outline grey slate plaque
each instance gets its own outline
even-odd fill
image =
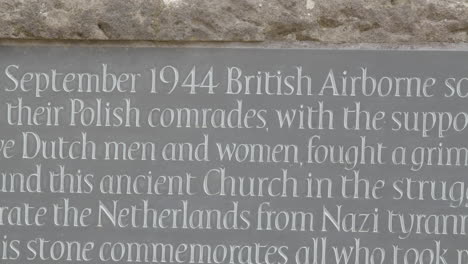
[[[468,153],[468,51],[257,49],[22,47],[0,47],[0,240],[0,263],[399,263],[468,263],[467,223],[468,190],[467,179]]]

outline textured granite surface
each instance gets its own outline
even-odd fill
[[[385,43],[468,42],[468,2],[452,0],[256,0],[0,0],[0,38],[6,39],[87,40],[140,40],[163,41],[312,41],[322,43]]]

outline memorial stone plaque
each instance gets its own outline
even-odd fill
[[[468,220],[468,51],[281,49],[37,47],[4,47],[0,49],[0,169],[0,263],[16,264],[31,263],[183,263],[302,264],[447,263],[468,264],[467,224]]]

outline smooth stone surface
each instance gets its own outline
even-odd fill
[[[185,41],[310,41],[325,43],[413,43],[436,42],[466,42],[468,38],[468,3],[460,0],[269,0],[128,0],[0,0],[0,39],[23,39],[124,40]]]

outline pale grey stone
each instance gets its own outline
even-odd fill
[[[311,41],[327,43],[410,43],[433,42],[466,42],[468,38],[468,3],[462,0],[280,0],[43,0],[0,0],[0,39],[29,39],[138,40],[173,41]]]

